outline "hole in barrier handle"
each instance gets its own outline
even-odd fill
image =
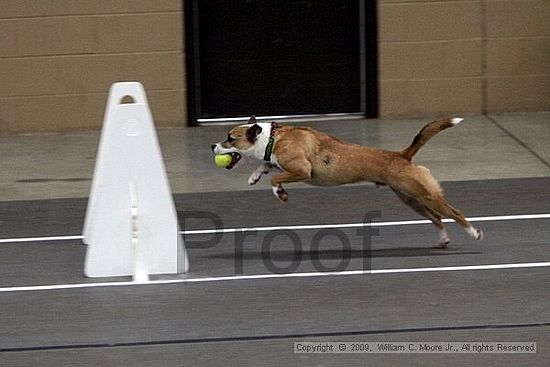
[[[132,104],[136,103],[135,99],[130,95],[125,95],[119,100],[119,104]]]
[[[142,103],[146,105],[147,101],[144,88],[142,84],[138,82],[116,82],[111,86],[110,95],[110,100],[115,104]]]

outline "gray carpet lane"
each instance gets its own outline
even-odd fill
[[[323,230],[311,229],[288,232],[265,232],[231,233],[221,235],[185,235],[191,267],[188,277],[223,276],[280,272],[340,271],[347,270],[470,265],[547,261],[550,242],[549,218],[524,220],[482,222],[474,224],[484,230],[486,239],[478,243],[469,237],[454,223],[447,225],[453,242],[448,250],[433,249],[437,236],[431,224],[384,227],[377,228],[378,233],[369,237],[355,228]],[[369,187],[346,187],[339,189],[296,189],[297,205],[304,208],[298,211],[277,202],[270,193],[257,192],[245,193],[259,196],[269,193],[267,202],[273,207],[262,216],[251,216],[247,203],[240,200],[244,193],[200,194],[184,196],[187,209],[195,214],[180,218],[183,224],[192,229],[213,227],[213,215],[223,219],[223,225],[257,225],[361,222],[360,207],[353,198]],[[0,287],[130,280],[128,278],[85,278],[83,272],[86,247],[78,240],[0,244]],[[466,182],[447,189],[448,193],[468,191],[467,200],[461,203],[465,212],[480,215],[540,213],[550,213],[549,191],[544,189],[545,179],[528,179],[524,180],[507,180],[497,185],[497,181],[479,182]],[[81,200],[54,200],[33,203],[42,210],[29,210],[31,202],[15,202],[4,206],[9,208],[2,225],[13,236],[22,235],[26,229],[26,235],[75,234],[81,226],[86,204]],[[384,220],[420,219],[394,198],[389,190],[369,188],[380,206],[389,194],[387,209],[383,214]],[[514,191],[523,191],[522,195],[512,199],[501,196],[504,188]],[[330,205],[332,210],[324,210],[322,215],[306,208]],[[307,203],[313,197],[328,199]],[[205,197],[210,195],[218,196],[209,201]],[[182,207],[184,202],[179,198],[177,206]],[[342,200],[336,200],[335,194]]]
[[[439,367],[443,365],[500,367],[504,365],[542,367],[546,367],[550,356],[550,347],[547,341],[550,334],[550,327],[517,327],[493,329],[428,331],[369,334],[354,336],[323,337],[315,338],[314,341],[347,342],[428,342],[432,341],[471,342],[500,342],[533,341],[537,342],[537,354],[367,354],[293,354],[293,342],[313,341],[312,338],[291,338],[244,341],[229,341],[163,344],[159,345],[68,349],[54,350],[39,350],[2,354],[2,361],[13,367],[34,365],[64,367],[83,366],[98,366],[109,367],[132,366],[139,367],[184,365],[193,366],[251,366],[264,367],[295,366],[348,366],[352,367],[369,365],[386,366],[419,365],[429,367]]]
[[[290,200],[284,205],[274,198],[269,187],[264,183],[258,183],[265,185],[265,190],[184,194],[174,195],[180,221],[185,229],[196,229],[211,228],[215,226],[214,220],[220,220],[223,227],[249,227],[278,225],[352,223],[361,222],[366,214],[376,212],[380,214],[376,221],[388,221],[410,219],[420,219],[418,215],[402,204],[388,188],[377,188],[370,186],[344,186],[336,188],[289,188]],[[451,182],[442,184],[449,202],[469,217],[476,216],[536,213],[548,213],[550,209],[550,177],[538,178]],[[87,198],[32,201],[0,201],[0,238],[69,235],[81,235],[86,210]]]
[[[209,342],[325,336],[329,333],[335,337],[347,335],[419,330],[457,330],[461,328],[488,328],[502,326],[550,325],[550,311],[547,299],[550,288],[550,274],[547,269],[517,269],[513,270],[463,271],[440,273],[416,273],[383,275],[230,281],[195,284],[157,285],[8,293],[0,294],[2,305],[0,312],[0,352],[16,348],[33,349],[120,345],[146,345],[160,343]]]

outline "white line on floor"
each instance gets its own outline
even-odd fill
[[[407,220],[405,221],[375,222],[369,223],[327,224],[298,225],[259,227],[229,228],[194,230],[188,230],[179,232],[185,235],[191,235],[244,232],[258,231],[293,230],[323,229],[342,228],[378,227],[393,226],[402,226],[411,225],[430,224],[430,220]],[[511,215],[476,217],[466,218],[471,222],[498,221],[520,220],[539,219],[550,219],[550,214],[533,214]],[[72,235],[70,236],[30,237],[26,238],[14,238],[0,239],[0,243],[42,242],[49,241],[82,240],[84,236],[78,235]],[[443,219],[444,223],[453,222],[453,219]]]
[[[15,292],[38,291],[60,290],[103,287],[148,285],[163,285],[181,283],[194,283],[228,281],[238,281],[268,279],[293,278],[306,277],[329,277],[342,276],[365,275],[372,275],[406,273],[440,272],[453,271],[465,271],[507,269],[550,267],[550,262],[535,262],[533,263],[519,263],[497,264],[458,266],[392,269],[358,270],[325,273],[319,272],[293,273],[283,274],[263,274],[197,278],[193,278],[162,280],[155,280],[142,283],[129,281],[119,282],[85,283],[48,285],[9,287],[0,288],[0,293],[5,292]]]
[[[314,225],[299,225],[281,226],[261,227],[239,228],[205,229],[207,230],[191,230],[182,232],[187,235],[207,234],[226,233],[258,231],[289,230],[325,229],[338,228],[380,227],[391,226],[400,226],[426,224],[430,224],[430,220],[409,220],[405,221],[377,222],[338,224]],[[471,222],[496,221],[518,220],[537,219],[550,219],[550,214],[524,214],[522,215],[510,215],[496,216],[476,217],[466,218]],[[451,219],[443,219],[443,222],[448,223],[454,221]]]
[[[18,238],[4,239],[0,239],[0,243],[8,243],[29,242],[33,242],[56,241],[80,240],[84,239],[83,238],[83,235],[73,235],[69,236],[62,236],[40,237]]]

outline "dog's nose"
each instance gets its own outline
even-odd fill
[[[216,144],[212,144],[211,147],[212,151],[214,151],[216,147]]]

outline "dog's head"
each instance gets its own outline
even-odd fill
[[[212,150],[214,154],[231,154],[232,160],[230,164],[225,168],[230,169],[234,168],[244,155],[245,156],[254,157],[256,149],[256,143],[260,134],[262,133],[263,129],[256,121],[255,117],[253,115],[249,120],[247,124],[234,127],[230,130],[227,136],[227,139],[218,143],[211,145]]]

